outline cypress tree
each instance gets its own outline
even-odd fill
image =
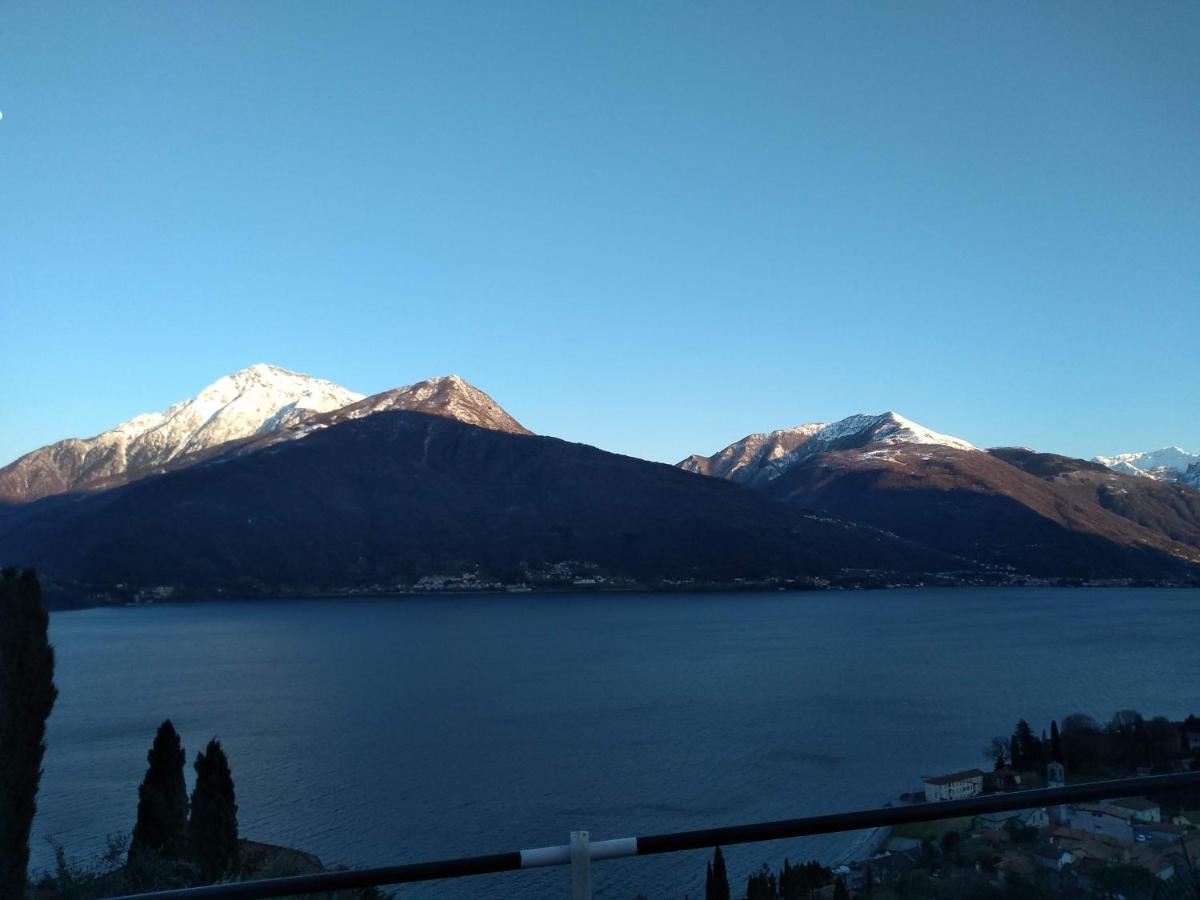
[[[203,753],[197,755],[195,763],[196,781],[191,800],[190,834],[193,856],[204,877],[211,882],[233,871],[238,858],[238,843],[237,808],[234,786],[228,761],[219,741],[213,737]]]
[[[833,900],[849,900],[850,896],[845,880],[839,877],[835,882],[833,894]]]
[[[130,845],[129,854],[131,861],[140,853],[149,850],[166,859],[178,859],[187,855],[188,801],[184,776],[185,751],[170,719],[161,723],[148,754],[148,769],[139,790],[137,818]]]
[[[8,567],[0,572],[0,897],[24,897],[27,874],[30,830],[36,809],[36,799],[45,747],[45,725],[58,693],[53,682],[54,652],[48,641],[48,616],[42,602],[40,585],[33,570],[18,571]]]
[[[710,867],[709,875],[706,881],[706,900],[730,900],[730,890],[725,863],[721,849],[717,846],[714,853],[714,857]]]

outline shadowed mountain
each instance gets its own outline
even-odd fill
[[[882,435],[874,422],[903,419],[887,413],[884,417],[857,417],[867,428],[839,427],[837,440],[814,445],[820,431],[787,455],[770,462],[743,482],[768,496],[804,510],[819,511],[881,528],[928,547],[1033,576],[1093,578],[1194,578],[1200,575],[1200,550],[1192,530],[1196,498],[1174,492],[1189,490],[1119,475],[1095,464],[1021,451],[982,452],[963,441],[919,427],[885,429]]]
[[[1051,454],[1038,453],[1022,448],[995,448],[988,452],[1031,474],[1050,482],[1061,493],[1083,503],[1090,502],[1178,543],[1200,549],[1200,491],[1181,483],[1116,473],[1102,464]]]
[[[246,450],[95,494],[47,499],[0,518],[0,558],[38,567],[60,594],[77,597],[120,584],[133,588],[167,585],[200,597],[219,591],[249,595],[284,595],[348,589],[379,590],[410,584],[421,576],[478,570],[506,580],[523,580],[527,573],[569,561],[646,583],[665,578],[716,580],[770,576],[835,576],[843,569],[914,573],[968,568],[958,561],[867,527],[806,515],[726,482],[556,439],[481,428],[438,415],[384,411],[315,429],[305,437]]]

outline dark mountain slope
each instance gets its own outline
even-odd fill
[[[65,593],[85,593],[121,584],[134,588],[168,584],[196,594],[224,591],[265,594],[390,587],[426,575],[472,568],[503,576],[525,567],[570,560],[597,564],[602,572],[648,580],[664,577],[719,579],[768,575],[827,575],[845,568],[916,572],[963,567],[960,563],[869,528],[809,517],[733,484],[559,440],[484,429],[439,416],[410,412],[382,412],[323,428],[305,437],[218,459],[95,494],[42,501],[0,520],[0,559],[37,567]]]
[[[898,444],[869,451],[845,450],[826,453],[797,464],[760,487],[766,494],[803,509],[820,510],[882,528],[924,545],[984,562],[1039,576],[1094,578],[1193,578],[1200,574],[1200,552],[1083,496],[1075,494],[996,455],[941,446]],[[1038,462],[1038,471],[1052,471],[1052,460]]]
[[[1052,484],[1058,492],[1081,503],[1092,503],[1176,542],[1200,549],[1200,491],[1184,484],[1157,480],[1143,476],[1121,474],[1097,463],[1053,454],[1039,453],[1022,448],[997,448],[989,451],[992,455]]]

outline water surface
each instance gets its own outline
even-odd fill
[[[328,864],[378,865],[564,843],[570,830],[584,827],[597,839],[846,810],[881,804],[918,785],[921,774],[981,765],[983,744],[1025,716],[1039,729],[1073,711],[1105,718],[1121,707],[1178,717],[1200,709],[1200,590],[937,589],[876,592],[665,595],[520,595],[171,605],[64,612],[51,615],[60,697],[52,717],[34,841],[34,865],[49,865],[48,834],[82,858],[99,850],[107,833],[131,831],[147,748],[161,719],[172,718],[192,759],[212,735],[220,736],[234,769],[242,836],[312,850]],[[703,896],[704,853],[597,863],[596,896],[610,898]],[[400,897],[562,897],[568,888],[564,869],[407,887]],[[732,848],[731,875],[739,881],[762,862],[816,856],[830,862],[853,848],[854,836]]]

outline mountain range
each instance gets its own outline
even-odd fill
[[[0,470],[0,561],[39,568],[52,602],[68,604],[222,596],[282,596],[437,589],[592,587],[854,586],[926,583],[1118,582],[1189,583],[1200,579],[1200,492],[1187,482],[1188,455],[1129,455],[1092,462],[1015,448],[981,449],[890,412],[749,435],[710,456],[694,455],[670,467],[532,433],[483,392],[454,375],[365,396],[334,384],[265,364],[227,376],[161,413],[140,415],[92,438],[64,440],[33,451]]]
[[[1094,456],[1094,461],[1120,472],[1148,477],[1157,480],[1181,483],[1200,488],[1200,453],[1190,453],[1178,447],[1173,446],[1153,451],[1146,451],[1107,456]]]

